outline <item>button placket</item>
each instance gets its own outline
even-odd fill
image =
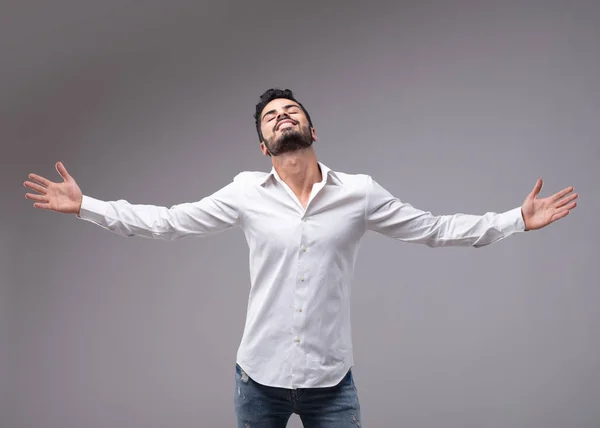
[[[298,257],[299,259],[298,263],[299,267],[300,271],[302,267],[302,253],[306,253],[308,248],[307,249],[307,245],[303,242],[305,242],[304,226],[306,222],[307,218],[303,216],[302,220],[304,224],[302,226],[301,239],[300,252]],[[301,282],[305,282],[305,276],[301,274],[299,278]],[[301,307],[297,307],[297,312],[302,312],[302,308]]]
[[[307,239],[306,234],[308,218],[305,213],[300,219],[300,236],[296,259],[297,263],[296,279],[295,284],[295,292],[292,310],[293,310],[293,326],[291,338],[293,344],[291,354],[293,381],[300,382],[305,365],[306,358],[303,344],[304,340],[303,335],[304,330],[303,326],[305,322],[303,308],[305,307],[308,281],[310,277],[309,266],[306,260],[305,254],[308,248],[306,244]]]

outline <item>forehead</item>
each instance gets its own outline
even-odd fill
[[[278,98],[269,102],[263,109],[261,113],[261,115],[263,115],[267,112],[271,110],[283,110],[286,106],[293,105],[299,107],[299,104],[296,102],[288,99],[282,98]]]

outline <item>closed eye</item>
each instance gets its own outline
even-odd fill
[[[289,114],[297,114],[301,111],[300,110],[299,106],[290,104],[283,107],[285,111]],[[275,108],[265,113],[263,117],[263,120],[269,122],[273,120],[277,116]]]

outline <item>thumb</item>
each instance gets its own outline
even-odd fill
[[[543,182],[542,179],[538,179],[532,191],[529,196],[532,198],[535,198],[540,192],[543,186]]]
[[[66,181],[70,180],[72,178],[62,163],[61,161],[57,162],[55,166],[57,171],[62,178]]]

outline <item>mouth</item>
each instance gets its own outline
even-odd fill
[[[293,126],[296,124],[295,121],[294,121],[290,119],[287,119],[283,120],[277,124],[277,130],[288,128]]]

